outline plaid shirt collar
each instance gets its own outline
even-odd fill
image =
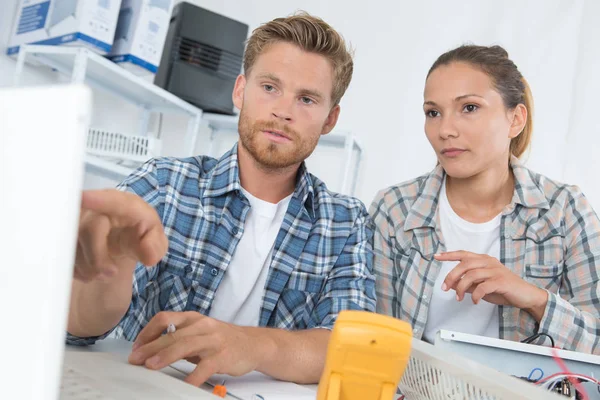
[[[204,191],[203,197],[219,197],[235,191],[241,191],[241,185],[239,177],[238,148],[241,144],[238,142],[218,160],[216,167],[214,168]],[[314,197],[315,191],[312,179],[306,168],[305,162],[302,162],[297,173],[297,177],[296,186],[293,197],[299,198],[304,205],[305,211],[310,218],[314,219],[315,214],[314,205]]]
[[[408,213],[404,226],[404,231],[408,231],[419,228],[427,227],[435,229],[436,225],[436,216],[440,190],[446,174],[442,167],[439,163],[435,169],[428,174],[421,184],[420,194]],[[511,156],[510,163],[515,179],[515,191],[510,205],[506,208],[505,213],[511,213],[515,208],[517,204],[527,208],[550,209],[548,200],[542,191],[533,179],[529,170],[523,166],[522,162],[516,156]]]

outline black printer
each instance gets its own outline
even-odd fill
[[[157,86],[161,87],[186,101],[195,105],[204,111],[225,114],[233,114],[232,92],[237,76],[241,73],[245,43],[248,33],[248,25],[186,2],[182,2],[174,7],[159,67],[154,82]]]

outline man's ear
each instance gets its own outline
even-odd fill
[[[237,109],[241,110],[243,105],[245,87],[246,85],[246,80],[245,75],[241,74],[237,77],[234,87],[233,91],[232,96],[233,103]]]
[[[339,104],[338,104],[331,109],[328,116],[322,129],[321,135],[325,135],[331,132],[337,123],[341,109]]]

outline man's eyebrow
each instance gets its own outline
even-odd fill
[[[275,75],[271,73],[263,73],[265,74],[261,74],[256,78],[263,79],[267,79],[279,84],[281,83],[281,80]]]

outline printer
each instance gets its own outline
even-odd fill
[[[233,115],[234,108],[231,96],[236,79],[242,70],[244,48],[248,33],[248,25],[189,3],[183,2],[174,7],[161,60],[154,82],[158,86],[207,112]]]

